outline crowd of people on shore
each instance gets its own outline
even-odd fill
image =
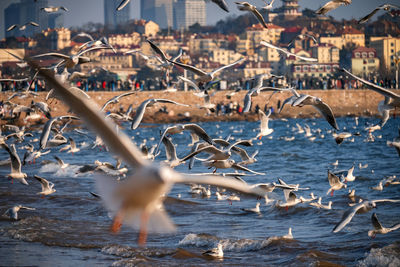
[[[171,84],[167,84],[163,79],[148,79],[144,80],[132,79],[127,79],[126,81],[118,80],[112,80],[108,81],[104,80],[97,80],[89,78],[89,79],[80,80],[74,83],[75,86],[85,91],[125,91],[129,90],[144,91],[162,90],[175,86]],[[325,79],[320,78],[304,79],[290,79],[283,82],[287,85],[290,85],[298,90],[315,89],[329,90],[330,89],[362,89],[366,86],[356,80],[353,80],[342,77],[337,79],[333,78]],[[29,85],[29,81],[20,81],[18,82],[0,82],[0,91],[16,91],[26,89]],[[396,79],[379,79],[375,77],[369,80],[369,81],[382,87],[390,89],[396,89]],[[240,80],[232,83],[228,83],[227,89],[234,90],[238,89],[249,90],[252,88],[252,82],[249,80]],[[30,90],[38,92],[47,90],[45,81],[41,79],[37,79],[30,84]],[[277,81],[272,80],[267,82],[266,86],[274,87],[278,85]],[[216,84],[213,88],[221,90],[220,84]],[[178,90],[183,89],[178,86]]]

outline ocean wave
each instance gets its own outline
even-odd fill
[[[215,236],[207,234],[198,234],[190,233],[185,236],[178,244],[180,246],[187,246],[202,247],[206,248],[215,247],[219,244],[222,244],[223,250],[229,252],[242,252],[257,251],[265,248],[269,246],[274,243],[278,245],[282,242],[293,241],[293,240],[278,236],[270,237],[262,240],[244,239],[237,239],[239,240],[231,239],[221,239]]]
[[[382,248],[372,248],[369,253],[366,253],[366,257],[358,262],[357,265],[359,267],[367,267],[371,266],[378,267],[382,266],[389,267],[395,267],[400,266],[400,245],[399,243],[395,243]]]

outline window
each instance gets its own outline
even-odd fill
[[[355,55],[356,58],[360,58],[360,53],[358,52],[356,52]]]
[[[362,58],[366,58],[367,57],[367,53],[366,52],[362,52]]]
[[[329,66],[326,66],[326,71],[329,71],[327,72],[331,71],[331,66],[327,65]]]
[[[375,60],[374,59],[370,59],[369,58],[368,63],[375,63]]]
[[[303,70],[306,72],[310,71],[309,70],[309,67],[307,66],[303,66]]]
[[[324,66],[319,66],[319,71],[322,72],[324,71]]]
[[[300,66],[296,66],[295,69],[296,72],[300,72],[301,71],[301,67]]]
[[[369,57],[372,58],[374,57],[374,52],[369,52]]]

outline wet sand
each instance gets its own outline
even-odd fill
[[[282,104],[287,97],[291,96],[290,92],[277,93],[267,102],[271,94],[270,92],[263,92],[258,96],[253,98],[252,112],[245,114],[238,114],[235,112],[229,115],[221,115],[217,116],[215,113],[207,114],[207,110],[198,108],[203,102],[202,98],[194,96],[192,92],[183,92],[146,91],[133,94],[120,100],[119,104],[112,104],[107,107],[107,111],[118,111],[121,105],[125,111],[131,103],[135,109],[142,101],[151,98],[164,98],[190,105],[190,107],[186,107],[169,104],[157,104],[152,107],[149,107],[142,122],[149,123],[197,122],[206,121],[253,121],[258,119],[256,114],[254,114],[254,107],[258,104],[261,109],[264,109],[265,104],[277,110],[277,104],[279,100]],[[300,93],[313,95],[322,98],[332,109],[336,117],[351,116],[379,116],[377,108],[379,102],[383,100],[383,96],[370,90],[301,90]],[[322,116],[311,106],[299,107],[293,107],[286,105],[281,114],[274,113],[272,117],[298,118],[305,117],[318,117]],[[218,91],[211,98],[212,103],[224,103],[235,102],[243,107],[243,101],[246,91],[242,91],[235,94],[229,99],[226,97],[233,91]],[[91,98],[101,106],[109,99],[127,91],[119,92],[88,92]],[[49,101],[52,116],[56,116],[68,114],[68,109],[64,104],[57,100]],[[24,105],[30,105],[32,98],[25,99],[13,98],[12,102]],[[38,97],[33,98],[36,101],[45,101],[47,92],[40,92]],[[5,101],[13,93],[9,92],[4,92],[0,94],[0,100]],[[167,109],[167,113],[158,112],[164,105]],[[400,90],[394,90],[394,92],[400,93]],[[5,120],[0,122],[4,124]]]

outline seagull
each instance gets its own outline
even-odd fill
[[[227,2],[226,4],[225,0],[210,0],[216,4],[222,9],[227,12],[229,12]]]
[[[376,203],[383,202],[394,202],[392,203],[400,202],[400,200],[384,199],[379,199],[381,200],[362,201],[345,211],[340,222],[336,224],[337,225],[333,228],[332,232],[336,233],[342,230],[352,219],[356,213],[365,212],[367,212],[371,210],[376,207]]]
[[[129,137],[122,132],[117,132],[115,125],[112,121],[105,119],[94,102],[70,92],[67,87],[58,81],[50,71],[39,69],[40,75],[44,77],[47,82],[51,83],[62,97],[64,102],[94,130],[103,140],[106,145],[134,170],[131,176],[123,181],[118,182],[108,177],[97,177],[96,182],[97,190],[113,218],[112,231],[118,232],[123,222],[139,230],[138,244],[142,245],[146,244],[147,231],[172,232],[175,228],[164,209],[159,209],[163,201],[162,195],[167,194],[174,183],[192,183],[212,185],[259,196],[263,196],[262,192],[234,179],[221,177],[215,180],[215,176],[197,176],[181,174],[165,166],[160,166],[143,159],[141,152],[131,141]],[[27,60],[31,67],[38,69],[38,65],[33,61]]]
[[[39,24],[35,22],[31,21],[29,22],[28,22],[22,25],[16,24],[11,25],[10,27],[6,29],[7,32],[11,31],[16,28],[18,27],[21,31],[25,30],[27,25],[30,25],[35,27],[39,27]]]
[[[260,211],[260,202],[257,203],[255,208],[251,208],[249,209],[243,208],[242,210],[246,212],[253,213],[258,213],[259,215]]]
[[[340,181],[339,177],[334,174],[328,170],[328,180],[331,187],[330,188],[327,192],[326,194],[328,195],[330,192],[332,197],[334,192],[335,191],[340,190],[342,187],[347,188],[347,185],[344,183]]]
[[[338,133],[333,133],[333,137],[334,137],[336,143],[339,145],[346,139],[352,136],[352,134],[348,132],[344,132],[337,134]]]
[[[42,189],[42,191],[37,193],[37,194],[41,194],[42,196],[49,195],[57,191],[54,188],[53,190],[54,184],[51,182],[50,182],[44,178],[40,177],[36,175],[34,175],[34,178],[38,180],[40,182]]]
[[[249,4],[251,3],[245,2],[236,2],[234,3],[238,5],[238,9],[242,11],[248,11],[252,13],[254,13],[253,14],[263,26],[264,28],[268,29],[268,26],[265,21],[263,17],[259,11],[258,11],[256,6]]]
[[[284,189],[286,190],[283,190],[286,203],[280,203],[280,202],[275,205],[280,208],[285,208],[287,211],[288,209],[288,208],[296,205],[302,202],[301,199],[297,198],[296,194],[291,190]]]
[[[400,108],[400,95],[397,94],[390,91],[389,90],[374,84],[368,81],[358,77],[351,73],[347,70],[346,69],[342,69],[340,70],[344,72],[353,78],[367,85],[369,89],[374,91],[384,96],[385,100],[380,102],[378,106],[378,110],[382,115],[383,117],[380,126],[383,127],[389,118],[390,116],[390,110],[391,110],[397,107]]]
[[[131,0],[123,0],[123,2],[122,0],[116,9],[118,11],[122,10],[130,1]]]
[[[181,164],[182,163],[178,157],[177,156],[176,152],[176,148],[169,137],[165,136],[163,136],[162,141],[165,146],[166,153],[166,157],[170,167],[173,168]]]
[[[102,106],[101,111],[105,111],[103,110],[110,104],[115,104],[119,103],[119,99],[130,95],[135,94],[135,91],[131,91],[131,92],[124,93],[113,97],[110,99]]]
[[[380,181],[377,186],[373,187],[371,187],[372,190],[381,191],[383,191],[384,187],[383,186],[383,181]]]
[[[318,44],[318,42],[316,38],[312,35],[310,34],[306,34],[306,33],[304,34],[300,34],[296,36],[289,42],[288,47],[289,47],[293,44],[296,39],[305,40],[303,39],[309,38],[313,40],[315,44]]]
[[[116,51],[112,45],[109,42],[107,38],[103,36],[103,37],[97,40],[92,40],[85,43],[81,45],[78,49],[78,53],[86,49],[96,47],[107,48],[112,49],[115,54],[116,52]],[[91,72],[94,71],[93,69]]]
[[[198,76],[199,76],[196,80],[197,83],[206,83],[212,81],[217,73],[225,69],[233,66],[240,63],[246,59],[242,58],[230,64],[221,67],[210,72],[206,72],[190,65],[185,64],[172,61],[168,59],[167,60],[172,63],[185,69],[193,73]]]
[[[265,6],[261,8],[264,10],[271,10],[273,6],[273,4],[275,0],[272,0],[269,4],[266,0],[262,0],[265,2]]]
[[[257,135],[256,138],[260,139],[264,136],[270,135],[274,130],[271,128],[269,128],[269,118],[272,112],[270,108],[267,115],[260,109],[259,108],[258,112],[260,120],[260,131]]]
[[[18,212],[20,209],[33,210],[37,210],[34,208],[32,208],[20,205],[16,205],[11,208],[7,209],[7,211],[2,215],[14,220],[18,220]]]
[[[152,42],[149,40],[147,40],[151,47],[160,57],[157,57],[157,59],[161,64],[161,68],[165,69],[166,73],[165,72],[167,83],[169,80],[169,74],[172,69],[173,65],[174,65],[173,62],[177,61],[182,55],[182,50],[181,48],[177,56],[173,57],[170,61],[166,56],[164,52],[157,46]]]
[[[76,120],[80,119],[74,116],[70,116],[66,115],[68,116],[62,116],[54,117],[47,121],[44,126],[41,134],[39,142],[40,146],[38,147],[41,149],[45,149],[47,146],[48,148],[48,140],[51,130],[53,123],[58,120],[69,119],[76,119]],[[63,142],[63,140],[61,139],[62,140],[61,145]]]
[[[339,129],[335,118],[331,108],[324,102],[320,98],[313,96],[304,94],[300,94],[294,89],[289,90],[292,92],[293,96],[292,96],[288,98],[283,102],[279,111],[279,113],[281,112],[285,105],[285,104],[289,103],[293,106],[297,106],[301,107],[305,105],[312,105],[327,121],[333,128],[337,130]]]
[[[393,141],[387,141],[387,146],[394,147],[396,150],[400,158],[400,126],[398,130],[399,132],[399,136],[393,139]]]
[[[205,256],[213,257],[218,258],[223,258],[223,253],[222,244],[218,243],[217,247],[207,251],[203,252],[202,254]]]
[[[97,46],[96,47],[92,47],[85,50],[79,52],[79,53],[69,56],[64,54],[53,52],[41,54],[31,57],[34,58],[38,58],[48,56],[50,56],[63,59],[56,65],[58,66],[64,64],[66,68],[72,68],[79,64],[82,64],[87,63],[91,61],[89,57],[82,56],[84,55],[82,54],[95,50],[104,49],[107,47]]]
[[[41,102],[35,102],[32,100],[31,104],[31,108],[36,108],[42,112],[46,117],[47,119],[51,119],[52,117],[50,111],[50,109],[47,103]]]
[[[293,56],[297,58],[305,61],[316,62],[319,60],[315,58],[312,58],[300,56],[290,52],[286,49],[281,48],[271,44],[265,41],[261,41],[260,43],[265,46],[270,48],[278,50],[278,52],[282,53],[288,56]]]
[[[353,173],[355,166],[354,164],[347,172],[347,174],[344,178],[345,182],[351,182],[355,181],[355,177],[356,178],[353,174]]]
[[[203,164],[206,166],[212,168],[210,167],[214,167],[215,168],[214,173],[215,173],[217,169],[222,169],[231,168],[248,172],[258,175],[266,175],[263,173],[256,172],[238,164],[233,160],[232,159],[228,159],[226,160],[219,160],[207,161]],[[261,190],[256,190],[259,191]]]
[[[383,10],[389,13],[390,10],[393,9],[400,9],[400,7],[392,4],[383,4],[374,9],[371,13],[368,14],[364,17],[359,20],[358,23],[361,24],[365,23],[371,19],[378,11]]]
[[[153,106],[156,103],[168,103],[187,107],[189,105],[179,103],[171,100],[165,99],[148,99],[144,101],[143,101],[137,109],[136,112],[136,114],[132,122],[131,127],[133,130],[137,128],[142,120],[145,112],[145,108]]]
[[[58,156],[54,156],[54,157],[57,161],[61,169],[64,169],[68,167],[69,165],[68,163],[64,163],[64,161],[60,158]]]
[[[24,179],[27,178],[27,174],[21,172],[21,161],[17,152],[14,143],[9,146],[6,144],[1,144],[2,147],[9,153],[11,161],[11,173],[7,176],[13,179],[16,179],[23,184],[28,185],[28,182]]]
[[[368,231],[368,236],[374,238],[375,238],[376,234],[386,234],[390,232],[394,231],[400,228],[400,223],[399,223],[387,228],[382,226],[378,219],[376,215],[376,213],[373,213],[371,217],[371,221],[374,228],[373,230]]]
[[[318,200],[318,202],[313,202],[308,205],[313,206],[319,209],[326,209],[330,210],[331,209],[332,201],[330,201],[329,200],[328,205],[324,205],[321,203],[322,199],[322,197],[319,197]]]
[[[69,90],[86,98],[90,99],[90,96],[84,92],[84,91],[77,87],[69,87]],[[59,96],[58,97],[54,90],[55,89],[51,89],[46,96],[45,100],[47,101],[48,100],[52,98],[54,98],[60,100],[61,100]]]
[[[49,7],[44,7],[39,9],[42,10],[46,12],[47,13],[51,13],[58,12],[60,10],[67,11],[65,12],[69,11],[68,9],[63,6],[56,6],[58,7],[52,6],[47,6]]]
[[[313,192],[311,192],[310,195],[311,197],[307,199],[301,196],[300,197],[300,201],[301,199],[302,203],[314,201],[316,198]]]
[[[213,139],[207,134],[205,130],[198,125],[193,123],[189,124],[178,124],[173,126],[167,127],[163,133],[159,142],[155,153],[157,153],[160,145],[163,140],[164,136],[168,135],[172,135],[181,133],[186,130],[190,131],[190,133],[197,136],[197,137],[202,139],[211,145],[214,144]]]
[[[291,226],[290,228],[289,226],[288,232],[289,233],[281,237],[284,239],[293,239],[292,230]]]
[[[339,7],[342,5],[346,5],[346,6],[352,3],[352,0],[332,0],[327,3],[322,7],[316,11],[316,14],[323,15],[324,15],[330,11]]]

